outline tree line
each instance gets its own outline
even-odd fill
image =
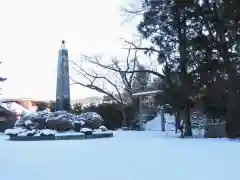
[[[80,67],[78,62],[77,72],[88,79],[90,83],[84,84],[79,81],[74,81],[75,83],[98,91],[108,95],[113,99],[121,103],[127,102],[122,95],[126,92],[129,102],[134,104],[133,92],[154,86],[155,89],[160,89],[161,91],[156,98],[158,105],[167,105],[176,116],[183,118],[185,126],[184,136],[192,136],[190,116],[192,107],[200,104],[204,112],[209,118],[216,119],[224,119],[227,123],[227,132],[230,137],[238,136],[240,131],[240,124],[239,122],[240,112],[238,108],[240,104],[240,80],[239,71],[240,63],[239,59],[240,47],[240,8],[239,10],[240,1],[234,0],[146,0],[138,2],[138,5],[127,7],[123,10],[126,14],[130,14],[134,16],[140,16],[141,20],[137,26],[140,37],[149,42],[148,45],[137,44],[133,41],[123,41],[130,46],[125,49],[129,52],[125,60],[120,61],[114,57],[111,64],[104,63],[100,57],[94,56],[83,56],[82,58],[85,62],[89,62],[113,73],[122,82],[120,87],[106,76],[102,77],[96,73],[88,73]],[[161,72],[139,64],[137,53],[144,52],[149,58],[154,57],[161,67]],[[110,92],[99,86],[95,85],[96,80],[105,78],[105,82],[111,83],[117,91]],[[145,84],[140,79],[138,83],[143,83],[143,87],[139,89],[133,86],[133,82],[138,77],[149,80],[149,74],[157,77],[150,83]],[[129,56],[132,52],[133,56]]]
[[[240,114],[238,109],[240,100],[239,87],[240,82],[239,69],[239,46],[240,10],[237,8],[240,4],[237,0],[159,0],[149,1],[151,0],[142,2],[142,19],[137,28],[139,32],[143,37],[151,42],[151,46],[146,48],[146,53],[151,54],[156,53],[159,64],[163,66],[163,80],[162,87],[163,93],[159,95],[162,104],[170,104],[175,113],[184,112],[185,136],[191,136],[190,109],[199,102],[204,108],[204,112],[211,118],[223,118],[227,121],[229,126],[236,127]],[[230,127],[228,135],[236,135]]]

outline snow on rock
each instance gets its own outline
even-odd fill
[[[93,134],[108,134],[113,133],[114,135],[114,132],[112,131],[107,130],[109,131],[102,131],[96,130],[98,131],[94,131]]]
[[[28,130],[24,132],[18,134],[17,136],[33,136],[38,132],[35,130]]]
[[[45,130],[40,130],[39,133],[41,136],[47,136],[54,135],[58,132],[57,131],[49,129],[43,129]]]
[[[14,129],[6,129],[4,133],[5,135],[9,135],[12,136],[17,135],[21,133],[25,132],[28,130],[21,128],[16,128]]]
[[[82,133],[94,132],[93,131],[93,130],[89,128],[83,128],[79,131]]]

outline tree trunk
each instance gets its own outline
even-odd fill
[[[119,110],[121,113],[123,119],[122,120],[122,127],[123,127],[127,126],[126,117],[125,108],[123,107],[122,106]]]
[[[188,100],[190,93],[190,84],[189,82],[187,68],[188,70],[187,55],[187,43],[186,28],[187,30],[186,23],[186,17],[184,13],[185,12],[180,12],[180,9],[176,8],[176,16],[178,19],[177,18],[179,44],[180,62],[179,61],[180,69],[180,80],[182,84],[181,90],[182,102],[185,107],[184,110],[184,123],[185,127],[184,136],[192,136],[191,124],[190,117],[190,108],[188,105]],[[182,19],[181,17],[182,14]]]
[[[180,112],[178,109],[175,115],[175,133],[177,133],[179,129],[181,124],[180,119]]]
[[[184,123],[185,125],[184,136],[188,136],[186,137],[192,136],[192,131],[191,122],[190,109],[187,105],[187,108],[186,106],[184,110],[185,112]]]

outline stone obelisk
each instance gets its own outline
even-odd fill
[[[70,103],[70,94],[69,75],[69,66],[68,51],[65,47],[65,42],[63,39],[61,49],[59,50],[58,61],[57,78],[56,97],[55,111],[64,110],[69,112],[71,108]]]

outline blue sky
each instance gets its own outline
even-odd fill
[[[3,63],[0,67],[0,73],[9,79],[1,85],[2,89],[2,93],[4,97],[14,97],[44,99],[55,99],[56,76],[57,60],[58,51],[61,45],[61,39],[66,40],[66,47],[68,48],[71,60],[78,60],[80,53],[90,54],[99,53],[114,55],[118,54],[121,46],[120,37],[130,38],[136,27],[130,24],[123,26],[121,25],[122,19],[120,15],[120,6],[129,1],[117,0],[85,1],[79,0],[23,0],[0,0],[0,20],[1,24],[0,37],[0,56]],[[71,94],[72,98],[80,98],[88,96],[97,95],[96,93],[80,87],[75,86],[71,88]]]

